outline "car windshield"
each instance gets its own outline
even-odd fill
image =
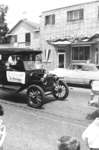
[[[25,69],[26,70],[40,69],[42,68],[42,66],[41,55],[36,55],[35,57],[31,56],[30,58],[28,55],[28,58],[23,58],[24,61],[23,61]]]
[[[70,69],[76,70],[89,71],[97,71],[98,69],[95,64],[72,64],[70,67]]]
[[[97,71],[98,70],[96,66],[93,64],[89,65],[83,65],[82,70],[85,71]]]
[[[26,71],[36,69],[41,69],[42,67],[42,63],[38,61],[25,61],[23,62],[24,64],[25,70],[28,70]]]

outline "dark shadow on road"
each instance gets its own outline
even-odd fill
[[[68,86],[73,87],[79,87],[77,88],[81,87],[80,88],[90,89],[90,86],[86,85],[82,85],[72,84],[69,83]]]
[[[1,87],[0,92],[0,99],[2,99],[6,101],[11,101],[12,102],[24,104],[27,103],[27,96],[25,92],[15,93],[15,89],[9,89],[11,90],[6,89],[2,89]],[[57,101],[61,101],[56,99],[51,95],[49,95],[45,97],[44,100],[44,104],[53,103],[51,102]],[[69,87],[78,87],[87,88],[89,87],[81,86],[80,86],[73,85]],[[64,100],[67,101],[68,101],[68,97]],[[42,107],[43,109],[43,106]]]
[[[23,104],[27,103],[27,96],[25,92],[19,93],[15,93],[15,91],[11,91],[7,90],[3,91],[4,90],[0,90],[0,99],[4,99],[3,100],[17,103]],[[58,101],[51,95],[49,95],[45,97],[44,100],[44,105],[50,103],[55,102],[53,101]],[[43,109],[44,109],[43,105],[42,108]]]
[[[43,104],[42,109],[45,109],[43,106],[47,104],[50,103],[52,103],[56,101],[62,101],[60,102],[64,101],[68,101],[68,96],[66,99],[62,100],[55,99],[54,96],[50,95],[49,95],[45,97],[44,101],[44,105]]]
[[[27,96],[19,93],[17,94],[13,92],[9,92],[11,93],[5,93],[1,94],[0,92],[0,99],[2,99],[6,101],[9,101],[17,103],[26,103],[27,98],[25,97]]]
[[[53,97],[49,95],[50,96],[46,96],[44,100],[44,104],[50,103],[55,101],[57,100]]]

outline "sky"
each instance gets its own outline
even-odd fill
[[[64,7],[76,4],[85,3],[83,2],[97,1],[95,0],[0,0],[0,5],[2,5],[3,4],[8,6],[8,11],[6,15],[6,21],[8,25],[9,29],[10,29],[20,20],[26,18],[31,21],[34,22],[39,23],[40,21],[40,16],[43,11],[50,10],[52,9]]]

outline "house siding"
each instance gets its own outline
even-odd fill
[[[62,9],[50,11],[47,12],[42,14],[41,27],[41,34],[43,31],[45,39],[51,39],[69,37],[81,36],[85,35],[89,36],[93,35],[93,31],[95,33],[99,32],[99,28],[98,27],[99,23],[98,12],[99,2],[97,2],[95,3],[86,4],[79,6],[81,5],[77,6],[67,7],[66,9]],[[69,11],[76,10],[78,9],[84,9],[84,18],[85,19],[76,21],[68,22],[67,19],[67,12]],[[46,15],[50,15],[51,14],[55,14],[55,25],[46,25],[44,24],[44,20]]]
[[[41,18],[41,46],[43,51],[43,55],[44,55],[44,51],[45,49],[49,49],[49,46],[51,47],[50,48],[53,52],[50,57],[51,57],[51,68],[49,66],[49,69],[57,67],[58,67],[58,58],[57,52],[58,54],[57,48],[52,45],[50,45],[49,44],[47,41],[53,41],[53,40],[69,38],[74,39],[80,37],[78,38],[85,37],[89,37],[97,33],[99,33],[99,18],[98,13],[99,5],[99,1],[94,2],[86,3],[80,5],[76,5],[68,7],[66,7],[58,9],[47,11],[42,13]],[[69,11],[76,10],[78,9],[83,9],[84,13],[83,20],[72,21],[70,22],[67,21],[67,12]],[[52,14],[55,14],[55,24],[53,25],[45,25],[45,16],[50,15]],[[71,62],[71,49],[69,46],[69,50],[67,47],[65,47],[66,51],[66,68]],[[90,48],[90,58],[91,58],[94,63],[95,61],[94,59],[93,61],[93,56],[95,56],[95,47],[93,46],[91,47]],[[54,59],[53,57],[54,54]]]

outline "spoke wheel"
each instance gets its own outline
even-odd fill
[[[38,108],[42,106],[44,101],[44,92],[42,88],[36,85],[32,85],[28,90],[27,94],[28,96],[28,105],[34,108]]]
[[[68,96],[69,92],[69,90],[67,84],[60,80],[59,82],[58,80],[58,82],[54,88],[53,93],[53,95],[56,99],[63,100]]]

